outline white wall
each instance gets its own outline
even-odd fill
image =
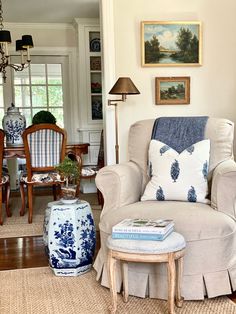
[[[34,23],[36,24],[30,23],[5,23],[5,28],[11,31],[12,41],[12,46],[13,51],[15,48],[15,40],[20,39],[23,34],[28,34],[32,35],[34,42],[35,47],[39,48],[40,47],[76,47],[77,45],[76,34],[75,29],[72,24],[58,23]]]
[[[116,77],[129,75],[142,94],[128,97],[126,104],[119,104],[120,141],[120,161],[127,160],[127,140],[128,130],[131,124],[140,119],[155,118],[159,116],[188,115],[205,115],[228,118],[236,123],[236,21],[235,17],[236,5],[236,0],[165,0],[113,0],[114,9],[115,55]],[[185,21],[197,20],[202,21],[203,33],[203,65],[199,67],[153,67],[149,68],[141,67],[141,54],[140,21],[146,21]],[[155,106],[155,98],[154,81],[156,76],[191,76],[191,105],[175,105]]]

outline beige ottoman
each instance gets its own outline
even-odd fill
[[[168,309],[170,314],[174,314],[174,299],[177,307],[182,307],[183,299],[181,296],[181,291],[180,287],[183,268],[183,259],[186,243],[184,237],[180,234],[176,232],[172,232],[165,240],[161,241],[134,240],[118,239],[113,239],[109,235],[107,242],[107,246],[109,250],[108,255],[108,276],[110,284],[110,289],[112,298],[111,313],[115,313],[117,309],[117,294],[116,289],[115,266],[117,260],[121,260],[123,283],[123,295],[124,303],[128,301],[128,262],[137,262],[158,263],[163,262],[167,263],[168,277]],[[175,270],[177,265],[177,271]]]

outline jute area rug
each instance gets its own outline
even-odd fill
[[[44,212],[47,207],[47,203],[53,201],[53,196],[51,195],[42,196],[36,195],[33,200],[34,200],[33,213],[33,223],[28,225],[28,215],[27,208],[25,215],[21,217],[19,214],[19,212],[21,205],[21,200],[19,196],[10,196],[10,205],[12,216],[6,218],[4,204],[3,206],[4,218],[3,224],[0,228],[0,238],[20,237],[27,236],[39,236],[43,234],[43,230]],[[78,197],[89,202],[91,206],[96,227],[97,231],[101,212],[101,207],[98,203],[96,194],[82,194]]]
[[[36,268],[5,271],[0,271],[0,314],[63,314],[67,313],[72,314],[92,314],[109,313],[109,308],[111,300],[109,290],[101,286],[95,279],[95,271],[93,270],[83,275],[76,277],[56,277],[48,267]],[[233,302],[226,297],[220,297],[213,299],[207,299],[204,301],[185,301],[182,309],[176,308],[176,313],[187,314],[236,314],[236,307]],[[130,297],[128,303],[123,303],[121,295],[118,295],[118,308],[117,313],[128,314],[139,314],[143,313],[148,314],[163,314],[167,313],[167,305],[166,301],[154,299],[143,299],[135,297]]]

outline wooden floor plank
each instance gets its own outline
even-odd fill
[[[36,267],[42,267],[48,265],[48,261],[45,252],[43,240],[42,235],[37,237],[28,237],[14,238],[0,239],[0,270],[5,270]]]
[[[14,238],[0,239],[0,271],[3,270],[17,269],[24,268],[43,267],[48,265],[48,259],[45,252],[45,248],[42,236],[37,236],[33,237],[28,237]],[[100,239],[99,232],[96,232],[96,246],[95,257],[100,247]]]

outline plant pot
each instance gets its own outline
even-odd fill
[[[61,187],[61,195],[64,200],[72,200],[76,198],[76,195],[77,185],[75,185],[69,184],[68,187],[64,185],[64,186]]]

